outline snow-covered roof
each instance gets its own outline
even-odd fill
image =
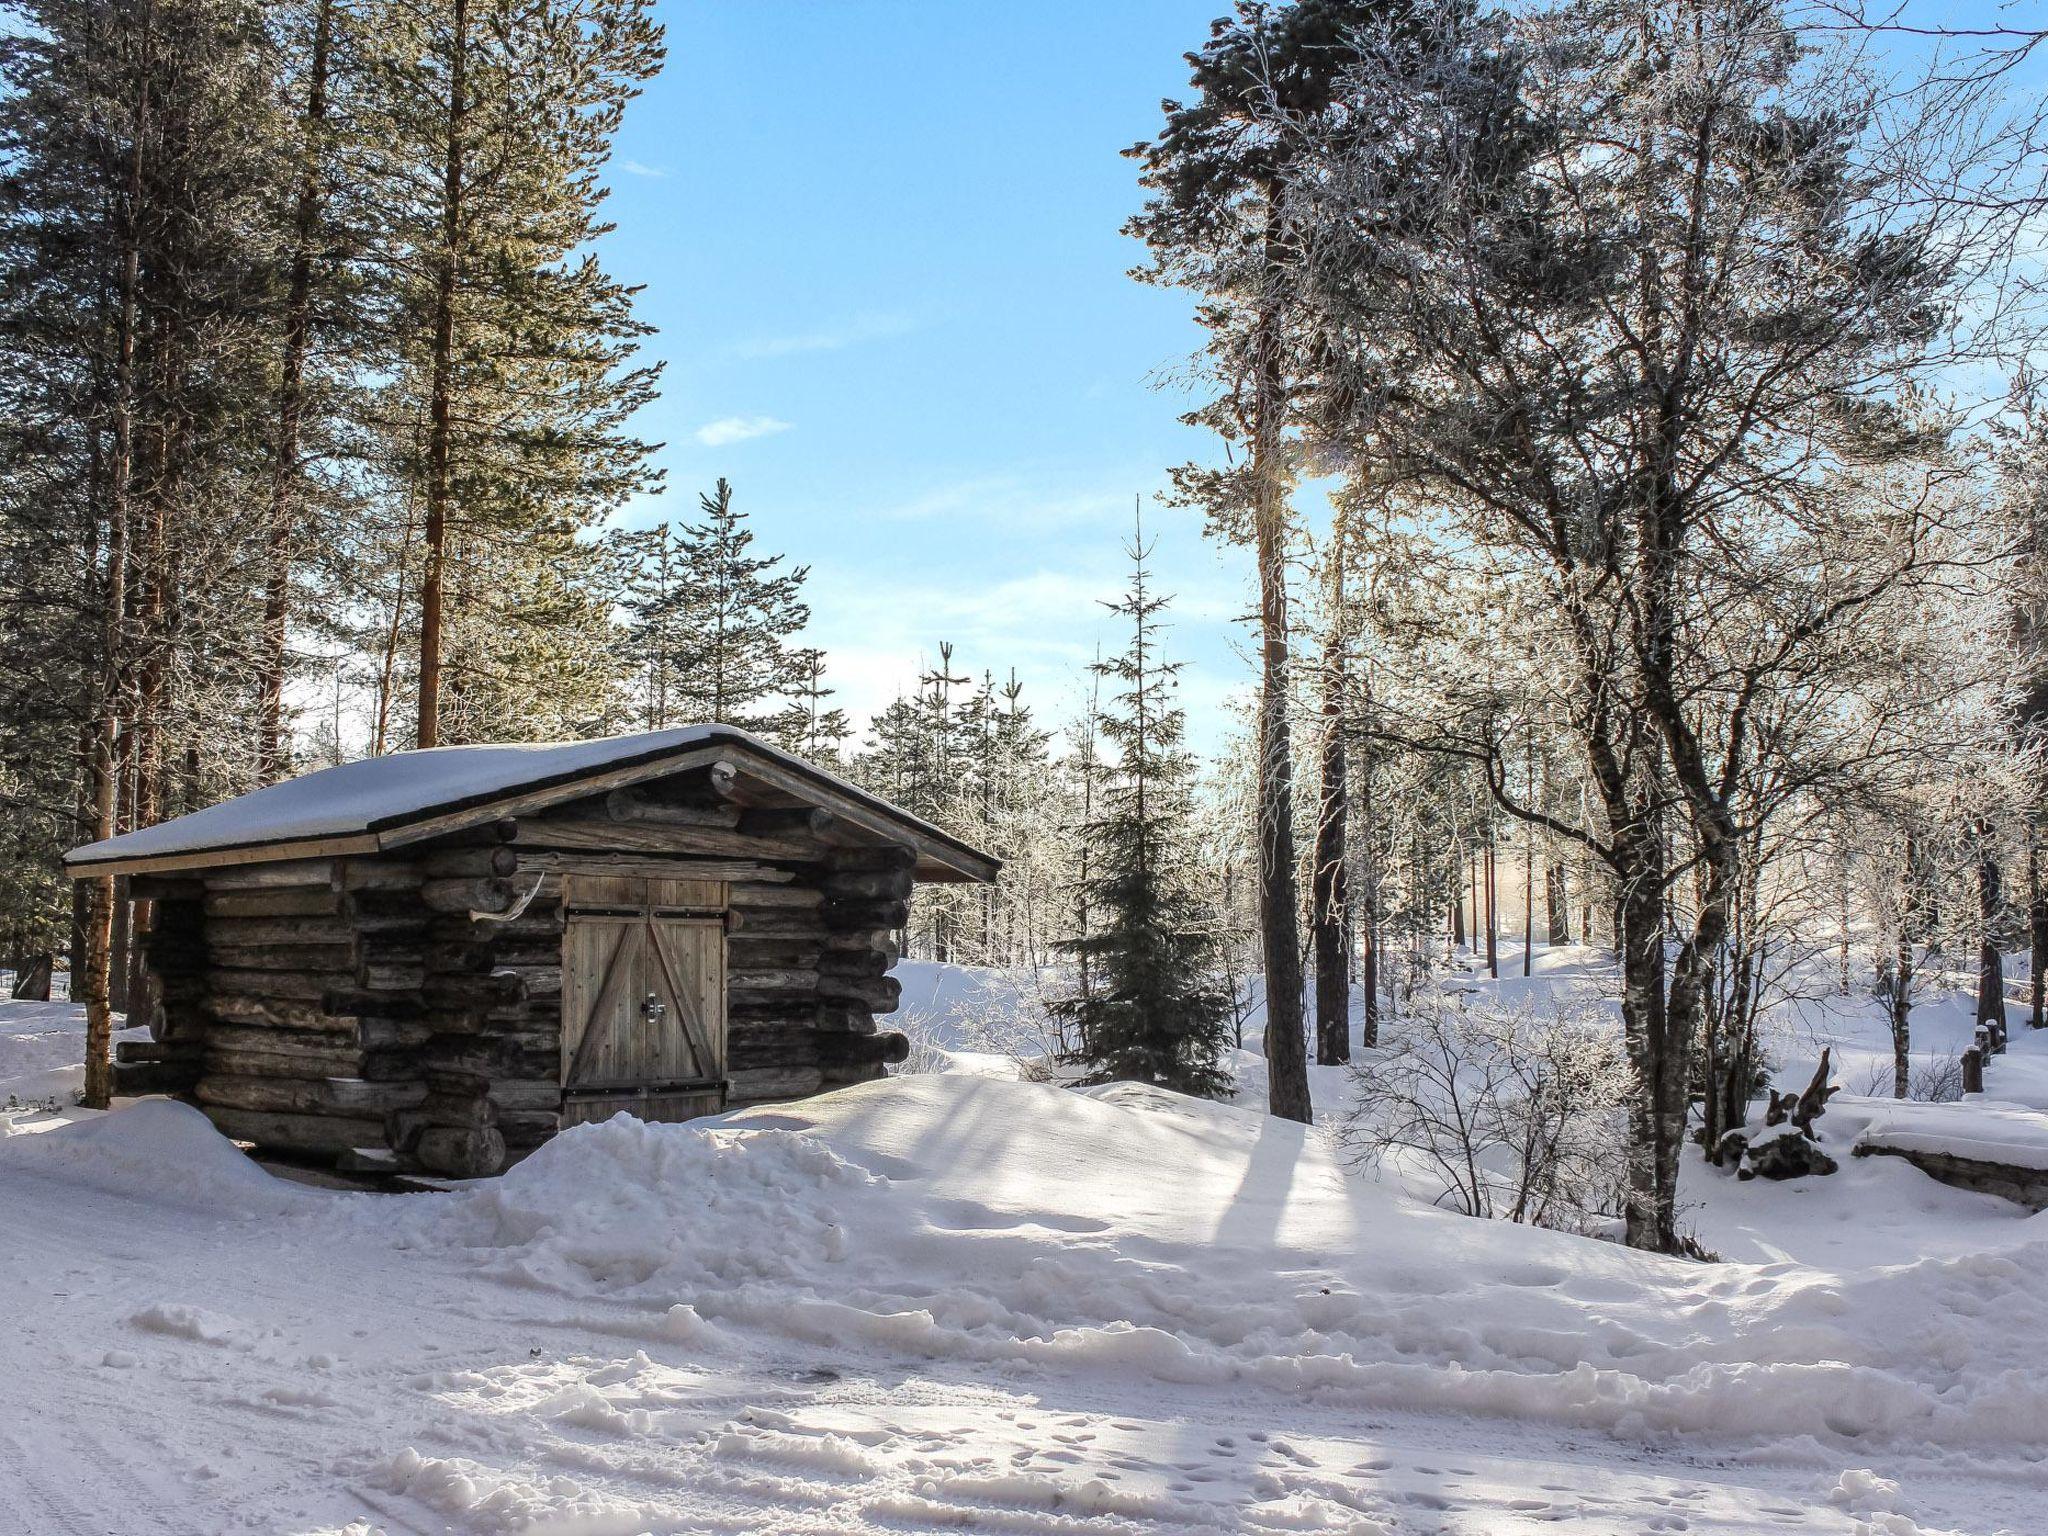
[[[777,776],[801,798],[807,789],[838,802],[852,801],[969,878],[989,878],[996,862],[943,830],[734,726],[704,724],[583,741],[470,745],[407,751],[343,764],[266,787],[160,824],[71,850],[64,862],[74,875],[99,872],[103,867],[245,852],[251,860],[374,851],[386,838],[404,842],[403,832],[473,811],[480,822],[513,797],[576,798],[584,781],[600,776],[653,777],[691,765],[677,760],[698,754],[730,756],[743,772],[750,760],[781,772]]]

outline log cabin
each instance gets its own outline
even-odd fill
[[[329,1161],[348,1171],[488,1176],[567,1126],[624,1113],[675,1121],[879,1076],[908,1050],[903,1036],[876,1027],[899,999],[893,968],[915,881],[990,882],[998,861],[928,823],[732,726],[704,725],[583,742],[449,747],[394,754],[322,770],[67,854],[73,878],[122,877],[138,909],[151,1039],[122,1042],[113,1069],[117,1095],[168,1094],[197,1105],[223,1133],[267,1153]]]

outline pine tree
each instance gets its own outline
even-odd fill
[[[1196,896],[1190,863],[1193,760],[1183,746],[1184,714],[1173,701],[1180,663],[1164,661],[1159,654],[1160,617],[1170,602],[1152,591],[1147,563],[1150,551],[1139,530],[1127,547],[1133,570],[1125,597],[1108,607],[1131,624],[1131,641],[1123,654],[1097,668],[1118,690],[1100,722],[1100,732],[1117,756],[1101,790],[1101,810],[1085,829],[1091,862],[1085,889],[1095,929],[1067,946],[1088,967],[1090,987],[1056,1004],[1058,1015],[1075,1026],[1081,1043],[1070,1059],[1097,1081],[1137,1080],[1205,1097],[1222,1097],[1232,1086],[1221,1057],[1232,1041],[1229,1003],[1215,976],[1215,945]]]
[[[1290,735],[1288,558],[1294,531],[1288,496],[1294,322],[1280,275],[1297,260],[1298,248],[1281,188],[1288,166],[1331,105],[1358,31],[1388,24],[1406,8],[1367,0],[1303,0],[1284,6],[1238,0],[1231,16],[1213,22],[1209,42],[1188,57],[1195,94],[1191,102],[1168,101],[1160,136],[1127,152],[1141,163],[1150,200],[1125,230],[1148,243],[1154,263],[1136,274],[1142,279],[1201,292],[1210,366],[1222,385],[1221,398],[1188,418],[1245,444],[1245,467],[1226,475],[1182,471],[1181,487],[1207,505],[1217,529],[1253,545],[1258,580],[1261,671],[1258,763],[1262,956],[1266,980],[1271,1112],[1305,1122],[1312,1118],[1306,1067],[1296,873],[1292,745]]]
[[[826,703],[837,691],[824,685],[826,659],[823,650],[807,646],[790,652],[789,705],[771,732],[777,739],[810,761],[830,768],[842,764],[846,743],[852,735],[852,727],[844,709]]]
[[[653,619],[664,627],[665,656],[657,662],[668,670],[669,718],[724,723],[774,735],[804,670],[792,643],[808,622],[809,610],[800,598],[807,567],[782,568],[785,557],[752,555],[753,533],[732,503],[731,486],[721,478],[711,493],[699,497],[703,521],[685,526],[676,542],[677,579]]]
[[[627,420],[652,395],[658,370],[632,361],[645,326],[632,316],[633,291],[608,275],[588,248],[603,233],[601,173],[626,103],[659,68],[663,39],[649,0],[371,0],[362,33],[374,44],[364,105],[365,177],[374,192],[391,333],[400,345],[381,408],[394,475],[408,497],[392,569],[413,596],[398,606],[416,634],[416,744],[532,733],[517,707],[537,699],[547,723],[603,718],[619,680],[596,664],[614,650],[591,634],[536,652],[524,607],[536,598],[581,624],[609,595],[605,552],[579,535],[658,479]],[[547,679],[522,671],[538,663],[566,665]]]

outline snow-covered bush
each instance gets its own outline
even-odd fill
[[[1918,1053],[1909,1057],[1907,1100],[1943,1103],[1959,1100],[1963,1096],[1960,1059],[1951,1054]],[[1868,1067],[1857,1091],[1863,1097],[1894,1098],[1895,1072],[1891,1062],[1876,1062]]]
[[[1561,997],[1548,1008],[1528,1007],[1512,1012],[1466,1008],[1459,1000],[1421,990],[1401,1025],[1401,1038],[1352,1067],[1357,1096],[1339,1131],[1354,1160],[1371,1164],[1390,1162],[1404,1172],[1442,1182],[1437,1202],[1469,1214],[1583,1231],[1620,1209],[1625,1158],[1623,1111],[1634,1080],[1612,1020],[1590,1002]]]
[[[1047,990],[1058,984],[1055,973],[922,965],[904,969],[923,973],[906,981],[904,1003],[891,1025],[909,1038],[910,1054],[898,1071],[902,1075],[953,1071],[962,1055],[1005,1057],[1020,1080],[1046,1081],[1068,1044],[1060,1022],[1049,1007]]]

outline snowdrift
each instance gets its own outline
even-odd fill
[[[1253,1385],[1361,1405],[1534,1419],[1631,1435],[1667,1432],[1761,1445],[1784,1441],[2037,1447],[2048,1441],[2048,1349],[2038,1331],[2011,1325],[2048,1307],[2048,1228],[2014,1221],[2006,1247],[1841,1275],[1788,1263],[1701,1265],[1640,1255],[1608,1244],[1445,1214],[1346,1173],[1323,1134],[1247,1112],[1127,1086],[1088,1095],[982,1078],[928,1077],[880,1081],[808,1102],[681,1128],[620,1120],[570,1131],[497,1183],[407,1211],[413,1241],[459,1248],[501,1277],[567,1294],[633,1300],[661,1312],[681,1337],[739,1328],[900,1356],[1139,1374],[1168,1383]]]

